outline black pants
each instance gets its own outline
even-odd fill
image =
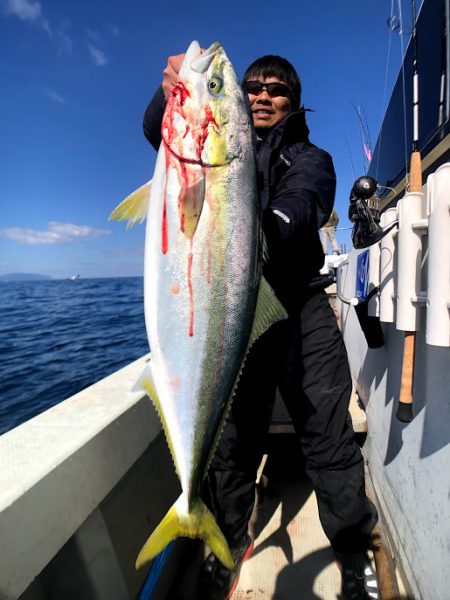
[[[306,463],[306,473],[310,477],[316,494],[322,526],[334,550],[342,552],[360,552],[367,548],[371,531],[377,520],[375,506],[366,498],[362,455],[347,420],[351,388],[351,381],[345,347],[326,293],[322,291],[305,297],[298,313],[287,321],[275,325],[252,347],[243,371],[229,417],[207,476],[204,495],[216,516],[218,523],[231,545],[238,543],[247,530],[248,522],[254,506],[256,472],[263,454],[277,387],[280,391],[300,439]]]

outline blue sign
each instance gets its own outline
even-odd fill
[[[358,255],[357,259],[356,278],[356,297],[362,302],[366,300],[368,296],[369,290],[369,250],[366,250]]]

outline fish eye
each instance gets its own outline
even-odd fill
[[[208,82],[208,87],[209,91],[215,95],[219,93],[223,87],[223,83],[221,79],[217,77],[212,77]]]

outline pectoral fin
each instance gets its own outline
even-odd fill
[[[118,220],[116,221],[128,220],[127,229],[132,227],[136,224],[141,223],[146,219],[151,193],[151,181],[149,181],[131,194],[120,203],[109,216],[109,220]]]
[[[179,175],[181,187],[180,193],[179,206],[181,229],[189,240],[192,237],[197,227],[204,203],[205,187],[205,175],[203,169],[197,165],[183,165],[178,166],[180,171]]]

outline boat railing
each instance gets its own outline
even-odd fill
[[[42,573],[64,553],[69,569],[63,568],[61,557],[47,580],[58,586],[57,578],[73,578],[77,563],[83,563],[83,574],[77,577],[87,579],[86,597],[129,599],[141,584],[143,575],[134,573],[133,560],[148,533],[149,503],[158,518],[168,500],[158,487],[176,478],[150,472],[152,468],[174,471],[169,459],[160,456],[166,451],[159,420],[148,397],[131,389],[143,369],[147,356],[138,360],[8,432],[0,436],[0,594],[1,600],[24,598],[47,598]],[[140,467],[140,473],[121,495],[117,490],[121,481],[127,477],[159,436],[161,440],[157,461],[153,455],[150,469]],[[121,553],[121,547],[129,549],[129,566]],[[142,515],[136,516],[140,506]],[[134,497],[127,502],[126,495]]]

